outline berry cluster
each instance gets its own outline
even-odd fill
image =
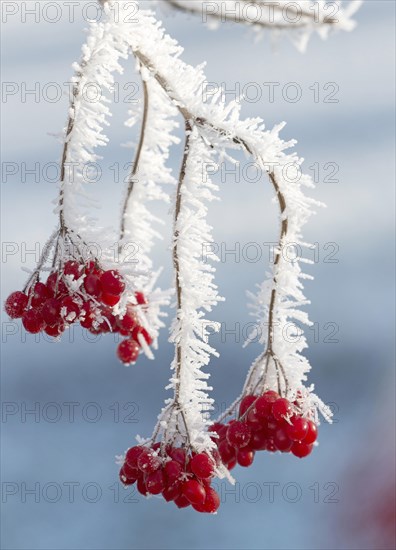
[[[43,332],[52,337],[59,337],[72,324],[76,322],[93,334],[99,334],[111,332],[118,333],[128,338],[119,344],[117,354],[120,360],[126,365],[135,363],[139,355],[141,347],[150,346],[153,339],[139,321],[135,306],[147,304],[144,293],[137,292],[135,296],[136,304],[128,303],[124,317],[116,315],[113,309],[120,301],[125,289],[125,282],[117,270],[103,271],[95,260],[84,263],[69,259],[62,268],[52,272],[48,277],[46,283],[40,282],[38,273],[26,292],[17,291],[12,293],[5,302],[5,311],[13,319],[21,318],[26,331],[33,334]]]
[[[232,420],[226,424],[216,423],[210,427],[210,431],[217,433],[218,437],[212,439],[217,442],[219,453],[224,464],[231,470],[237,464],[244,467],[250,466],[254,460],[255,452],[263,450],[271,452],[289,452],[300,458],[308,456],[311,452],[317,437],[317,425],[311,420],[303,417],[297,402],[291,403],[288,399],[281,397],[276,391],[266,391],[262,396],[248,395],[241,401],[238,420]]]
[[[215,472],[215,460],[205,453],[188,453],[184,448],[168,446],[162,454],[160,443],[156,443],[152,448],[141,446],[136,446],[129,449],[126,454],[124,463],[120,471],[120,480],[126,486],[136,483],[138,491],[144,496],[161,494],[167,502],[173,501],[178,508],[185,508],[191,505],[196,511],[204,513],[215,513],[220,505],[220,499],[218,493],[210,486]]]

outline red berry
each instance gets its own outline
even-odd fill
[[[76,261],[68,260],[65,264],[63,268],[63,271],[64,275],[70,276],[75,280],[80,278],[82,269],[81,270],[81,265]]]
[[[239,411],[239,416],[241,417],[245,414],[248,409],[250,409],[254,402],[256,401],[257,397],[252,395],[246,395],[242,400],[240,404]]]
[[[124,485],[128,486],[134,484],[136,480],[136,478],[130,477],[126,474],[125,470],[125,466],[124,466],[120,469],[119,476],[120,480]]]
[[[292,412],[292,407],[290,401],[285,398],[280,398],[273,403],[272,408],[272,413],[275,419],[277,420],[281,420],[285,418],[290,416]]]
[[[307,444],[312,444],[316,441],[318,433],[317,425],[311,420],[307,420],[308,424],[308,430],[303,442]]]
[[[217,438],[212,437],[213,442],[214,441],[218,441],[226,434],[227,428],[224,424],[220,423],[213,423],[208,429],[208,431],[212,432],[217,433],[219,437]]]
[[[47,335],[52,337],[57,338],[62,335],[65,329],[65,325],[62,323],[51,326],[45,326],[44,330]]]
[[[57,272],[52,272],[49,276],[46,283],[49,295],[53,297],[55,296],[64,295],[68,293],[68,289],[67,289],[66,285]]]
[[[262,419],[258,417],[255,408],[255,406],[248,411],[246,417],[245,415],[244,421],[254,430],[260,429],[260,425],[262,421]]]
[[[273,438],[274,444],[279,451],[284,452],[289,452],[291,449],[293,443],[289,437],[287,432],[285,428],[281,427],[276,430],[276,431]]]
[[[71,324],[78,320],[81,310],[80,306],[71,296],[67,296],[62,299],[61,306],[61,313],[62,317],[67,323]]]
[[[171,460],[166,463],[164,468],[165,478],[166,476],[167,485],[170,486],[177,482],[179,480],[183,470],[182,469],[182,465],[178,462],[174,460]]]
[[[162,492],[164,499],[168,502],[172,501],[180,497],[182,488],[182,484],[180,483],[174,483],[173,485],[167,486],[165,488]]]
[[[38,310],[30,309],[23,314],[22,319],[22,323],[26,331],[30,333],[35,334],[39,333],[40,331],[44,329],[45,323],[40,312]]]
[[[125,459],[126,463],[132,468],[137,469],[138,467],[138,459],[139,457],[145,449],[144,447],[140,446],[134,446],[127,451]]]
[[[296,456],[296,457],[303,458],[307,456],[312,452],[313,446],[312,444],[307,444],[304,442],[295,441],[292,446],[291,449],[292,454]]]
[[[208,455],[204,453],[201,453],[196,455],[191,459],[190,464],[191,470],[193,474],[195,474],[198,478],[203,479],[211,477],[213,475],[214,467],[213,462]]]
[[[146,298],[143,292],[135,292],[135,297],[138,305],[144,305],[148,303]]]
[[[197,480],[191,479],[183,483],[182,489],[182,493],[185,498],[192,504],[202,504],[205,502],[206,494],[204,487]]]
[[[11,294],[7,299],[5,303],[5,310],[7,314],[8,314],[10,318],[14,319],[21,318],[28,303],[28,298],[23,292],[17,291]]]
[[[213,488],[209,487],[206,490],[206,496],[204,504],[204,512],[212,514],[216,513],[220,505],[220,498],[218,494]]]
[[[40,307],[49,297],[50,299],[50,294],[47,286],[41,282],[37,282],[34,287],[30,292],[31,296],[31,303],[33,307]]]
[[[125,340],[120,343],[117,349],[117,353],[118,357],[123,364],[128,365],[135,363],[139,355],[140,349],[138,345],[133,339],[128,339],[130,340]]]
[[[273,439],[271,438],[267,440],[266,450],[270,452],[276,452],[277,448],[276,447]]]
[[[154,472],[158,470],[161,466],[161,459],[156,455],[149,449],[145,448],[138,458],[137,463],[139,469],[144,473],[149,474]]]
[[[137,481],[137,488],[138,492],[144,496],[147,496],[148,494],[148,493],[144,477],[140,477]]]
[[[180,496],[174,499],[174,501],[178,508],[185,508],[189,506],[190,506],[190,502],[187,499],[182,493]]]
[[[140,346],[140,341],[139,337],[143,337],[147,344],[147,345],[151,345],[153,341],[152,337],[149,334],[145,328],[140,326],[138,326],[133,329],[132,333],[132,337]]]
[[[100,301],[104,304],[108,306],[113,307],[120,301],[120,297],[119,295],[115,295],[104,293],[102,293],[100,297]]]
[[[266,391],[262,396],[258,398],[255,404],[255,410],[256,414],[260,419],[264,419],[270,416],[272,408],[274,402],[279,399],[279,394],[273,391]]]
[[[267,439],[268,433],[264,430],[259,430],[254,432],[253,433],[251,439],[249,443],[249,447],[253,450],[257,451],[260,450],[265,450],[267,445]]]
[[[227,432],[227,440],[230,445],[239,448],[245,447],[249,442],[251,435],[251,430],[249,426],[242,422],[237,421],[229,425]]]
[[[295,417],[291,418],[291,424],[288,424],[287,429],[288,436],[294,441],[303,441],[306,436],[308,432],[308,423],[306,419],[301,417]]]
[[[148,494],[156,495],[160,494],[165,488],[164,476],[162,470],[160,469],[156,471],[147,475],[146,478],[146,486]]]
[[[102,289],[101,283],[101,279],[97,275],[93,274],[89,274],[85,277],[84,282],[84,287],[86,291],[89,295],[97,298],[100,296]]]
[[[141,471],[136,467],[137,468],[133,468],[126,462],[125,461],[123,467],[125,475],[129,478],[133,479],[137,479],[143,475]]]
[[[132,309],[129,306],[125,315],[122,319],[118,321],[118,326],[119,324],[121,334],[126,335],[127,335],[131,334],[134,328],[138,325],[138,321],[136,316]]]
[[[46,324],[50,326],[53,326],[61,322],[61,313],[60,315],[61,307],[61,300],[54,298],[49,298],[43,305],[41,310],[42,316]]]
[[[116,270],[110,270],[103,273],[100,279],[100,282],[104,293],[116,295],[120,295],[124,292],[125,288],[125,283],[122,277]]]
[[[226,464],[230,462],[235,459],[236,453],[234,447],[228,444],[227,440],[225,440],[220,443],[218,448],[222,461]]]
[[[79,318],[80,324],[81,326],[86,329],[91,329],[95,320],[96,317],[90,302],[84,302],[81,308],[80,319]]]
[[[243,467],[247,467],[251,466],[254,460],[254,455],[255,455],[254,451],[246,450],[243,449],[238,451],[237,456],[237,461],[239,465]]]
[[[184,467],[186,463],[187,458],[186,457],[186,452],[184,449],[180,448],[171,448],[168,452],[168,454],[172,459],[180,464]]]
[[[237,462],[236,456],[235,458],[230,461],[227,463],[226,464],[227,469],[230,471],[236,466]]]

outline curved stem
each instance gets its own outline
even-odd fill
[[[126,231],[126,217],[130,200],[134,189],[135,177],[138,171],[142,152],[143,150],[147,125],[149,109],[149,93],[147,81],[142,78],[143,88],[143,101],[144,101],[142,122],[139,142],[136,153],[135,160],[134,160],[131,173],[129,177],[127,191],[122,211],[120,232],[119,237],[119,249],[121,249],[123,240],[124,240]]]
[[[316,13],[307,11],[291,3],[287,8],[294,12],[294,14],[304,16],[308,21],[285,22],[283,23],[259,20],[250,20],[242,14],[233,13],[229,20],[233,22],[273,29],[299,29],[308,27],[313,23],[327,24],[331,25],[335,24],[339,21],[331,17],[326,17],[320,22],[316,21]],[[194,15],[203,15],[203,3],[199,4],[198,8],[192,6],[190,1],[189,6],[182,4],[177,0],[167,0],[172,7],[180,11]],[[283,7],[276,2],[264,2],[247,0],[245,4],[254,5],[260,8],[272,8],[274,12],[283,13]],[[206,13],[207,17],[216,20],[223,22],[227,22],[226,14],[219,11]]]

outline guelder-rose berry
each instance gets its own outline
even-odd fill
[[[257,398],[256,396],[250,395],[246,395],[242,400],[240,404],[239,411],[239,415],[240,417],[244,415],[248,409],[250,409],[255,402]]]
[[[292,446],[291,449],[292,454],[299,458],[303,458],[307,456],[312,452],[313,446],[312,444],[306,444],[305,442],[295,441]]]
[[[229,425],[227,432],[227,440],[230,445],[239,448],[245,447],[249,442],[251,435],[251,431],[250,427],[246,424],[239,421],[237,421]]]
[[[172,485],[179,480],[182,474],[182,465],[178,462],[174,460],[171,460],[165,464],[164,471],[168,486]]]
[[[78,279],[81,275],[81,266],[78,262],[73,260],[70,260],[65,263],[63,270],[64,275],[70,276],[74,279]]]
[[[10,318],[14,319],[21,318],[28,303],[28,298],[23,292],[17,291],[11,294],[7,299],[5,303],[5,310],[7,314],[8,314]]]
[[[154,472],[158,470],[161,466],[161,459],[156,455],[149,449],[144,449],[142,453],[139,456],[137,462],[138,468],[144,473],[149,474]]]
[[[22,323],[26,331],[33,334],[36,334],[43,330],[45,323],[41,314],[38,310],[30,309],[23,314],[22,319]]]
[[[102,293],[100,297],[100,301],[104,304],[108,306],[113,307],[120,301],[120,295],[114,295],[106,293]]]
[[[96,297],[96,298],[100,296],[102,289],[101,284],[101,280],[98,275],[93,274],[88,274],[85,278],[83,284],[86,291],[90,296]]]
[[[139,337],[143,337],[147,344],[147,345],[151,345],[153,341],[152,337],[149,334],[145,328],[140,326],[138,326],[133,329],[132,334],[132,338],[140,345]]]
[[[270,390],[265,392],[261,397],[259,397],[255,403],[255,410],[256,414],[260,419],[264,419],[270,416],[272,409],[273,403],[280,398],[278,393]]]
[[[78,318],[81,311],[80,306],[71,296],[67,296],[61,300],[61,313],[62,317],[66,322],[70,324],[75,322]]]
[[[203,479],[211,477],[213,475],[214,467],[213,463],[207,454],[201,453],[196,455],[192,458],[190,462],[190,466],[192,473],[196,475],[198,478]]]
[[[291,424],[288,424],[287,429],[288,436],[294,441],[303,441],[306,436],[308,432],[308,423],[306,419],[301,417],[293,417],[291,420]]]
[[[274,444],[279,451],[284,452],[289,452],[291,449],[293,443],[291,439],[289,437],[285,428],[279,427],[275,432],[273,438]]]
[[[165,488],[164,476],[162,470],[158,470],[152,473],[151,473],[146,476],[146,486],[148,494],[156,495],[160,494]]]
[[[47,325],[52,326],[58,324],[61,320],[61,316],[60,312],[61,308],[61,301],[55,298],[51,298],[46,301],[42,307],[41,312],[42,316],[44,320]]]
[[[280,421],[281,420],[285,418],[290,416],[292,412],[292,408],[291,404],[288,399],[284,398],[279,398],[273,403],[272,408],[272,414],[276,420]]]
[[[203,503],[204,512],[212,514],[216,513],[220,505],[220,498],[218,494],[213,488],[207,486],[206,491],[206,496],[204,504]]]
[[[49,297],[50,299],[50,293],[47,286],[41,282],[37,282],[31,290],[30,292],[31,300],[31,305],[36,308],[41,306]]]
[[[191,479],[183,483],[182,489],[182,493],[185,498],[192,504],[197,504],[197,505],[205,503],[206,493],[205,488],[197,480]]]
[[[180,496],[174,499],[175,504],[176,504],[179,509],[188,507],[189,505],[190,507],[190,503],[187,499],[182,493]]]
[[[128,465],[132,468],[137,469],[138,467],[138,459],[141,454],[145,450],[144,447],[138,446],[136,446],[129,449],[126,454],[125,460]]]
[[[244,467],[248,467],[252,465],[254,460],[254,452],[250,450],[246,450],[242,449],[238,451],[237,456],[237,461],[240,466]]]
[[[100,282],[104,293],[115,295],[119,295],[123,293],[125,289],[125,283],[122,277],[116,270],[110,270],[103,273],[100,279]]]
[[[56,295],[63,295],[68,294],[68,290],[65,283],[61,278],[58,272],[52,272],[49,276],[46,282],[47,287],[49,295],[53,297]]]
[[[135,293],[135,297],[138,305],[145,305],[148,303],[146,298],[143,292],[138,292],[140,291],[136,292]]]
[[[52,337],[57,338],[62,335],[65,329],[65,325],[62,323],[52,326],[46,325],[44,329],[44,331],[47,335]]]
[[[123,364],[128,365],[135,363],[139,355],[140,348],[136,341],[132,339],[128,339],[121,342],[117,349],[117,353],[118,357]]]
[[[304,438],[303,442],[306,444],[312,444],[316,441],[318,433],[317,426],[312,420],[307,420],[308,426],[308,430],[306,435]]]

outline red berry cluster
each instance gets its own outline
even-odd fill
[[[129,449],[126,454],[125,461],[120,471],[120,481],[127,486],[136,483],[138,491],[144,496],[161,494],[167,502],[173,501],[178,508],[185,508],[191,505],[196,511],[204,513],[215,513],[220,505],[220,498],[218,494],[211,486],[215,468],[214,460],[207,453],[188,454],[185,449],[178,447],[167,447],[164,456],[160,456],[160,444],[156,443],[152,448],[141,446],[136,446]]]
[[[285,453],[290,452],[301,459],[309,455],[317,438],[317,425],[312,420],[304,418],[298,408],[297,403],[291,403],[288,399],[281,397],[276,391],[266,391],[262,396],[247,395],[240,404],[238,420],[232,420],[226,424],[216,423],[210,427],[210,431],[218,433],[218,438],[212,438],[217,442],[220,457],[230,471],[237,463],[241,466],[248,467],[253,463],[256,451],[265,450],[271,452],[281,451]]]
[[[123,318],[114,314],[112,308],[120,302],[121,297],[125,290],[125,282],[117,270],[103,271],[95,261],[80,263],[74,260],[68,260],[61,270],[53,271],[48,277],[46,283],[38,281],[31,285],[27,293],[19,291],[13,292],[5,301],[5,311],[13,319],[22,318],[22,324],[27,332],[34,334],[44,331],[48,336],[60,337],[68,326],[76,322],[93,334],[98,334],[111,332],[118,333],[129,338],[120,343],[117,352],[119,358],[125,365],[136,362],[142,345],[150,345],[153,339],[139,322],[135,304],[128,304],[126,313]],[[143,293],[136,292],[136,303],[142,305],[147,302]]]

